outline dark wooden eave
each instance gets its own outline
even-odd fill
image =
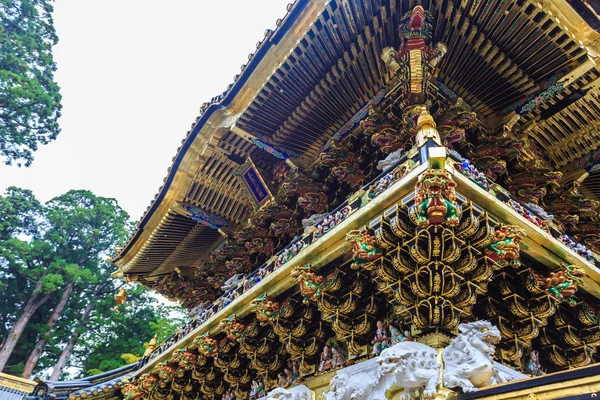
[[[202,112],[180,148],[165,182],[128,243],[112,260],[126,273],[157,275],[170,272],[176,267],[195,266],[222,239],[218,233],[176,214],[174,208],[181,202],[189,203],[226,219],[234,226],[243,224],[251,208],[234,176],[239,161],[250,156],[260,168],[268,170],[280,160],[254,146],[249,140],[258,136],[297,155],[293,162],[306,166],[311,165],[325,142],[392,78],[380,59],[381,50],[387,46],[399,47],[398,26],[400,18],[416,5],[416,1],[390,0],[315,1],[297,0],[274,32],[268,32],[234,83],[222,94],[203,106]],[[520,99],[535,95],[557,73],[565,83],[555,102],[592,83],[600,75],[594,66],[600,47],[600,38],[564,0],[547,0],[541,8],[535,3],[525,0],[458,1],[444,0],[418,2],[434,14],[433,42],[446,42],[448,50],[439,67],[438,80],[472,105],[487,127],[493,129],[514,118],[509,106]],[[600,145],[600,137],[582,134],[592,127],[579,123],[572,129],[559,130],[547,145],[533,127],[530,134],[550,155],[557,154],[561,142],[578,135],[584,138],[586,148]],[[583,102],[591,101],[589,93],[547,120],[548,125]],[[536,110],[521,117],[524,123],[534,121],[542,110]],[[575,159],[573,155],[556,155],[556,165]],[[555,8],[569,12],[559,14]]]

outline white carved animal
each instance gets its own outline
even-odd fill
[[[314,214],[312,215],[308,218],[302,220],[302,224],[304,228],[304,233],[307,233],[311,228],[324,220],[324,219],[329,215],[325,213],[323,214]]]
[[[387,155],[388,156],[384,159],[379,161],[377,165],[377,169],[385,172],[400,161],[403,155],[403,149],[401,149],[393,152]]]
[[[379,397],[374,391],[376,386],[387,386],[383,381],[379,370],[368,372],[361,372],[356,374],[350,375],[342,371],[338,372],[331,381],[329,391],[323,395],[325,400],[367,400],[365,399],[381,400],[385,399],[385,388],[383,391],[383,397]],[[383,379],[391,385],[392,380],[387,377]]]
[[[477,321],[459,325],[459,335],[450,342],[449,346],[445,348],[442,356],[445,366],[443,374],[444,385],[449,388],[461,387],[464,392],[472,392],[482,387],[492,385],[505,380],[495,370],[493,356],[495,352],[495,345],[500,341],[501,337],[499,330],[488,321]]]
[[[386,400],[385,392],[394,384],[405,389],[399,398],[403,400],[415,399],[417,389],[421,389],[425,399],[433,399],[436,395],[436,386],[439,382],[440,365],[436,358],[436,351],[432,348],[421,343],[404,341],[384,350],[377,358],[380,365],[376,371],[358,373],[351,375],[343,371],[339,371],[330,383],[330,391],[324,396],[326,400]]]
[[[426,345],[416,342],[404,341],[382,351],[379,357],[379,361],[381,365],[380,370],[383,374],[387,374],[391,373],[395,378],[394,384],[398,387],[402,387],[404,391],[400,396],[400,400],[411,400],[416,398],[416,393],[417,389],[422,389],[423,399],[434,399],[436,395],[436,387],[439,383],[440,371],[441,366],[437,360],[437,354],[436,350]]]
[[[221,285],[221,290],[225,293],[226,293],[236,288],[239,283],[242,280],[243,274],[237,274],[235,275],[234,275],[226,281],[224,283],[222,287]]]
[[[272,399],[298,400],[312,400],[312,393],[310,389],[304,385],[300,385],[287,389],[281,388],[277,388],[273,390],[268,394],[266,398],[267,400]]]
[[[201,313],[206,310],[206,309],[209,304],[208,300],[207,302],[204,302],[191,309],[188,314],[191,318],[198,316]]]

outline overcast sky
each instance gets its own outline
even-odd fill
[[[285,15],[287,0],[168,0],[56,0],[54,17],[59,43],[53,51],[58,67],[56,78],[61,87],[63,114],[60,123],[62,131],[57,140],[37,150],[32,167],[22,168],[0,165],[0,191],[11,185],[32,189],[40,201],[46,201],[71,189],[89,189],[98,195],[116,198],[122,207],[137,221],[160,187],[180,143],[198,114],[200,105],[226,89],[264,35],[265,29],[275,29],[275,21]]]

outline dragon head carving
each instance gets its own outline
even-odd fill
[[[193,344],[196,345],[200,354],[206,357],[214,357],[217,353],[218,346],[218,342],[215,338],[210,337],[206,334],[202,334],[204,335],[199,336],[194,340]]]
[[[234,313],[233,315],[220,321],[219,326],[226,334],[227,339],[239,342],[243,341],[246,336],[246,326],[238,321]]]

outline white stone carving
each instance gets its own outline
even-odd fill
[[[302,220],[302,224],[304,228],[304,234],[309,233],[311,228],[324,220],[328,215],[327,213],[322,213],[324,214],[314,214],[309,217]]]
[[[387,155],[388,156],[384,159],[379,161],[377,165],[377,169],[382,171],[384,172],[388,170],[400,161],[403,155],[403,150],[399,149]]]
[[[191,309],[188,313],[188,315],[192,318],[197,316],[206,310],[206,309],[210,303],[208,301],[200,304]]]
[[[323,396],[327,400],[386,400],[385,392],[394,384],[404,390],[400,398],[404,400],[410,400],[415,399],[417,389],[422,389],[425,398],[435,398],[436,392],[436,386],[439,382],[440,365],[436,358],[436,351],[432,348],[421,343],[405,341],[386,349],[374,360],[381,365],[374,364],[373,369],[366,365],[359,371],[351,367],[339,371],[330,383],[330,391]],[[353,367],[358,367],[365,362]]]
[[[494,361],[495,372],[497,383],[502,383],[509,382],[517,380],[529,378],[529,376],[515,370],[498,362]]]
[[[530,209],[537,213],[539,216],[547,220],[552,221],[553,221],[555,217],[554,216],[549,214],[540,206],[536,204],[526,202],[525,205],[526,206]]]
[[[443,381],[445,386],[449,388],[461,387],[464,392],[473,392],[478,388],[495,384],[508,378],[505,373],[497,373],[493,356],[495,352],[495,345],[500,341],[501,337],[499,330],[488,321],[477,321],[459,325],[459,335],[450,342],[449,346],[445,348],[442,355],[444,363]]]
[[[312,400],[312,392],[307,386],[303,385],[299,385],[289,389],[279,388],[272,390],[266,397],[267,400],[274,399],[299,400]]]
[[[236,274],[231,277],[226,281],[224,283],[220,288],[224,293],[227,293],[236,288],[241,281],[243,276],[243,274]]]

